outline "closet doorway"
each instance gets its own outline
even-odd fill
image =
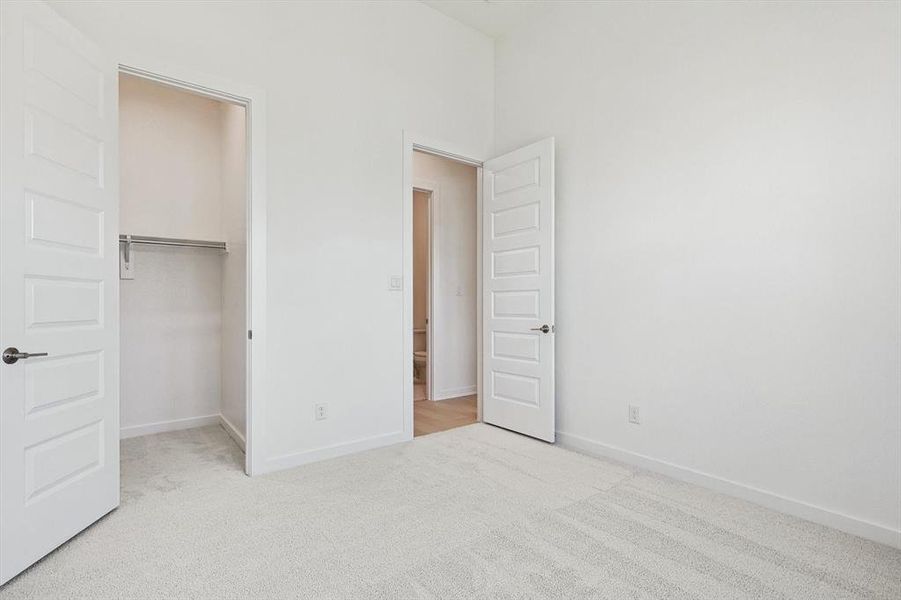
[[[249,474],[252,470],[248,449],[251,389],[251,204],[249,103],[199,87],[122,66],[119,76],[119,145],[120,165],[119,200],[120,328],[120,437],[124,439],[177,431],[177,436],[207,444],[212,437],[226,442],[228,461]]]

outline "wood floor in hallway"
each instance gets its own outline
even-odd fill
[[[437,401],[422,400],[414,402],[414,436],[416,437],[467,425],[477,423],[477,395],[463,397]]]

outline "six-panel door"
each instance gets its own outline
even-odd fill
[[[21,359],[12,364],[0,363],[0,581],[6,581],[118,505],[119,491],[118,437],[117,140],[117,72],[94,45],[42,3],[2,3],[2,84],[0,90],[2,197],[0,204],[0,345],[49,356]]]
[[[484,166],[483,219],[483,418],[486,422],[551,442],[555,440],[554,354],[554,140],[549,138],[486,162]]]

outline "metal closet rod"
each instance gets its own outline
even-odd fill
[[[222,242],[202,240],[185,239],[119,234],[119,243],[126,243],[147,245],[189,247],[200,248],[209,248],[227,251],[227,246],[226,242]]]

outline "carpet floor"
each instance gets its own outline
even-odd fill
[[[700,488],[611,462],[591,458],[485,425],[477,424],[415,439],[410,442],[251,479],[241,473],[242,454],[219,427],[208,427],[122,441],[122,502],[119,508],[0,589],[1,598],[458,598],[462,599],[565,598],[581,599],[738,598],[901,598],[901,551]]]

